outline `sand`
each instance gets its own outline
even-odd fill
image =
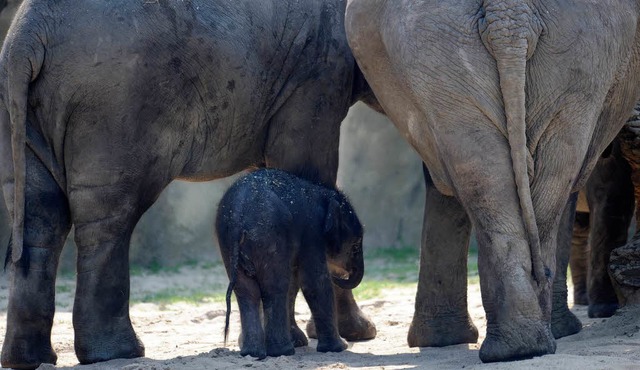
[[[625,308],[610,319],[587,319],[586,307],[578,306],[572,308],[585,325],[582,333],[558,340],[557,353],[522,361],[496,364],[482,364],[478,356],[479,344],[458,345],[441,348],[409,348],[405,341],[414,308],[415,286],[382,291],[381,297],[358,302],[363,310],[377,324],[378,334],[374,340],[350,343],[346,352],[323,354],[315,351],[316,340],[310,340],[310,347],[298,348],[294,356],[258,360],[240,356],[236,340],[240,329],[239,314],[234,304],[231,319],[230,341],[225,349],[223,342],[224,302],[180,303],[167,304],[139,303],[131,305],[131,315],[134,326],[146,348],[146,358],[116,360],[80,367],[84,370],[113,369],[145,369],[149,370],[186,369],[233,369],[257,367],[263,369],[456,369],[490,368],[507,369],[519,368],[592,369],[640,369],[640,308]],[[132,276],[132,298],[138,300],[158,292],[177,291],[196,291],[226,284],[225,272],[219,268],[183,268],[179,272]],[[71,310],[73,298],[73,278],[59,279],[58,286],[62,286],[56,299],[57,310],[52,337],[53,345],[59,357],[57,368],[70,369],[78,366],[73,350],[73,333],[71,319]],[[480,332],[480,343],[484,337],[486,328],[478,284],[469,287],[469,310]],[[0,333],[4,333],[6,325],[7,281],[5,274],[0,280]],[[303,329],[310,315],[304,300],[298,299],[295,318]],[[44,364],[40,368],[51,369],[54,365]]]

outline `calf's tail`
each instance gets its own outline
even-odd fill
[[[231,306],[231,298],[237,279],[237,274],[240,267],[240,247],[244,244],[245,238],[245,232],[242,232],[241,236],[239,240],[234,242],[231,249],[231,257],[230,264],[229,279],[230,279],[226,294],[226,314],[225,318],[224,339],[224,345],[226,348],[228,336],[230,320]]]

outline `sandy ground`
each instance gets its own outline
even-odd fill
[[[135,329],[145,345],[147,357],[129,360],[117,360],[80,367],[87,370],[107,369],[148,370],[189,369],[233,369],[257,367],[267,369],[398,369],[495,368],[510,369],[514,368],[601,369],[640,369],[640,309],[626,309],[610,319],[587,319],[585,307],[574,307],[574,311],[584,323],[584,330],[576,335],[558,340],[558,353],[523,361],[498,364],[482,364],[478,357],[479,344],[449,346],[444,348],[409,348],[406,344],[407,330],[413,314],[415,287],[383,291],[381,297],[359,302],[363,311],[375,321],[379,333],[374,340],[350,343],[347,352],[323,354],[315,352],[316,341],[310,340],[310,347],[298,348],[294,356],[257,360],[239,355],[237,341],[240,325],[237,307],[232,308],[230,342],[226,349],[223,344],[224,304],[219,302],[159,304],[139,303],[132,305],[131,314]],[[178,273],[166,273],[158,275],[140,275],[132,277],[132,298],[138,300],[159,292],[194,291],[227,284],[223,269],[218,267],[205,269],[197,268],[184,268]],[[73,351],[73,333],[71,321],[71,309],[73,293],[73,279],[64,277],[58,281],[57,311],[51,340],[59,356],[58,368],[67,369],[79,367]],[[469,310],[483,340],[486,327],[478,284],[469,287]],[[0,279],[0,332],[4,333],[6,324],[7,280],[4,274]],[[309,310],[303,300],[299,299],[295,310],[299,325],[304,328],[309,317]],[[46,363],[41,369],[54,368]]]

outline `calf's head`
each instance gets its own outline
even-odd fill
[[[327,258],[329,269],[333,279],[334,284],[344,289],[352,289],[358,286],[362,279],[364,272],[364,268],[362,244],[363,228],[353,208],[344,195],[338,192],[337,196],[331,198],[328,203],[325,221],[325,233],[327,245]]]

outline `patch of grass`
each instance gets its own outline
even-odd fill
[[[415,282],[400,282],[388,280],[366,280],[365,278],[357,288],[352,291],[356,300],[361,300],[370,299],[382,296],[382,291],[386,289],[403,288],[413,287],[417,286]]]
[[[196,304],[211,302],[225,302],[225,292],[196,292],[184,290],[185,289],[170,288],[146,294],[141,297],[131,299],[131,303],[153,303],[158,304],[162,307],[171,304],[182,302]]]
[[[379,281],[393,281],[401,283],[406,282],[415,282],[418,278],[419,256],[419,251],[412,247],[402,247],[400,248],[383,248],[372,250],[365,255],[365,279],[367,278]]]
[[[72,287],[68,285],[56,285],[56,293],[68,293],[72,291]]]

